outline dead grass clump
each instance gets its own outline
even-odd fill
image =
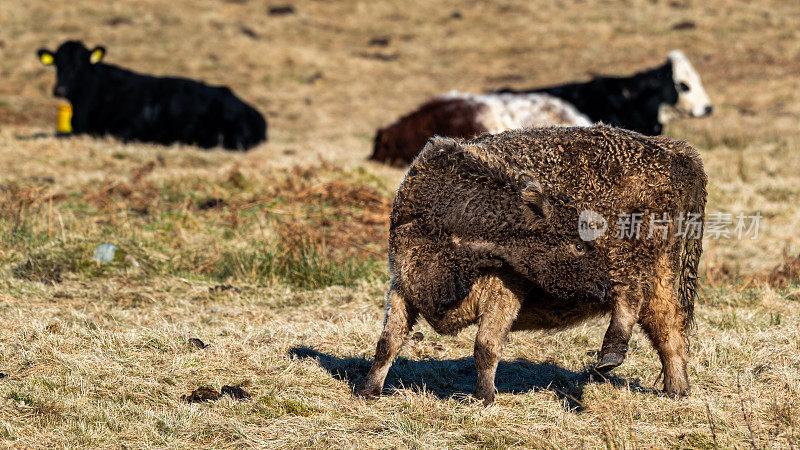
[[[705,244],[704,255],[704,270],[705,278],[702,284],[717,287],[726,286],[736,281],[740,274],[730,265],[728,260],[720,257],[717,246],[712,243]]]
[[[707,263],[705,284],[716,286],[724,286],[736,281],[739,276],[738,272],[728,264],[723,263],[718,265],[708,264]]]
[[[69,270],[67,265],[63,259],[49,252],[43,252],[38,254],[32,255],[13,269],[13,273],[16,278],[53,285],[62,282],[62,276],[64,272]]]
[[[219,229],[213,252],[202,255],[186,255],[184,267],[195,273],[223,282],[232,279],[243,280],[260,285],[267,283],[283,283],[301,289],[315,289],[332,285],[352,286],[360,278],[372,279],[383,276],[391,201],[357,171],[347,171],[323,162],[314,166],[297,166],[286,172],[263,175],[244,173],[236,166],[217,181],[205,182],[206,186],[194,186],[190,179],[181,186],[170,186],[167,190],[178,192],[208,192],[196,201],[187,202],[178,198],[162,200],[161,208],[171,203],[187,204],[185,214],[190,217],[197,211],[195,218],[227,226]],[[254,234],[258,237],[237,245],[229,245],[242,237]]]
[[[383,261],[387,252],[388,238],[388,218],[376,217],[364,212],[346,211],[330,212],[324,210],[310,214],[302,221],[298,222],[287,220],[280,220],[275,225],[276,233],[280,238],[283,246],[296,249],[301,249],[310,245],[337,264],[344,264],[348,260],[362,262],[377,258]]]
[[[18,218],[24,215],[24,212],[32,206],[47,199],[45,187],[32,185],[20,185],[15,182],[10,184],[4,184],[0,185],[0,203],[3,207],[0,210],[0,216],[7,219]]]
[[[298,201],[318,205],[325,205],[331,208],[319,208],[308,216],[308,223],[301,226],[293,223],[286,223],[279,228],[282,236],[302,235],[333,250],[332,257],[337,258],[348,256],[366,258],[385,255],[387,249],[389,220],[391,209],[391,200],[383,196],[374,189],[368,186],[347,184],[340,181],[332,181],[299,192],[295,197]]]
[[[154,206],[157,204],[162,194],[161,189],[152,182],[142,182],[132,183],[121,181],[107,181],[100,189],[92,191],[87,194],[81,199],[81,203],[89,204],[96,208],[98,212],[106,212],[112,210],[124,209],[137,214],[144,215],[149,214]]]
[[[151,161],[132,169],[126,181],[122,179],[108,179],[100,189],[93,190],[85,189],[86,194],[81,198],[81,203],[90,204],[100,212],[124,208],[132,212],[147,215],[163,195],[161,188],[151,181],[146,181],[147,177],[156,169],[156,161]]]
[[[22,185],[15,183],[0,184],[0,239],[6,242],[13,243],[24,241],[31,237],[31,229],[35,219],[31,217],[38,208],[50,205],[63,199],[63,195],[54,195],[49,186],[29,185]]]
[[[764,281],[774,288],[782,288],[797,283],[800,278],[800,255],[794,256],[790,256],[784,252],[783,257],[783,261],[768,272],[764,278]]]
[[[334,180],[302,191],[296,194],[296,198],[307,203],[312,202],[326,202],[332,206],[376,209],[378,213],[388,213],[391,209],[391,200],[384,197],[375,189],[364,185],[351,185],[338,180]]]

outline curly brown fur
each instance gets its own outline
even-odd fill
[[[605,293],[608,277],[603,262],[592,244],[581,241],[577,231],[578,212],[563,196],[548,195],[535,180],[524,174],[504,173],[488,170],[483,161],[466,152],[458,152],[459,144],[452,140],[441,139],[436,142],[437,147],[417,162],[408,174],[395,199],[390,230],[390,248],[391,268],[401,294],[412,300],[425,317],[435,317],[465,298],[477,277],[488,269],[503,268],[525,278],[552,297],[563,302],[574,300],[600,301]],[[455,332],[446,327],[439,332]]]
[[[699,156],[688,144],[599,125],[591,128],[546,128],[511,131],[464,142],[434,138],[414,162],[395,199],[390,234],[390,266],[393,277],[386,326],[376,352],[376,371],[371,371],[364,385],[373,389],[384,384],[382,375],[396,354],[404,334],[410,330],[407,311],[422,315],[440,333],[454,333],[472,323],[480,323],[475,355],[480,377],[476,395],[490,403],[494,393],[487,387],[509,329],[563,328],[598,314],[612,313],[599,358],[598,369],[609,370],[623,362],[634,323],[640,323],[661,357],[667,394],[677,396],[689,394],[686,366],[687,335],[692,319],[697,266],[702,249],[702,236],[680,236],[677,219],[681,214],[696,213],[703,224],[707,181]],[[608,232],[578,254],[566,251],[575,244],[577,210],[594,210],[608,221]],[[618,238],[615,233],[618,214],[641,213],[643,218],[639,239]],[[670,219],[663,238],[659,229],[650,238],[649,214]],[[607,300],[600,298],[606,266],[611,286]]]

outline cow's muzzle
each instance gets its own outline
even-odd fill
[[[711,115],[713,111],[713,105],[709,105],[701,106],[693,109],[689,115],[696,118],[705,117]]]

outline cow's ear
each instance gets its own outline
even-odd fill
[[[37,51],[37,54],[39,59],[42,64],[47,65],[52,65],[54,62],[54,56],[50,51],[43,48]]]
[[[549,218],[552,211],[552,207],[540,183],[534,180],[535,181],[528,181],[526,185],[521,191],[522,197],[527,206],[535,213],[545,219]]]
[[[96,46],[91,52],[90,57],[89,59],[91,64],[96,64],[100,62],[103,58],[105,54],[105,48],[101,46]]]

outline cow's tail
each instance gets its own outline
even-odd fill
[[[689,161],[689,177],[685,180],[688,189],[684,204],[685,211],[681,211],[685,216],[682,254],[680,261],[680,269],[678,281],[678,295],[684,314],[684,321],[683,326],[684,330],[688,330],[694,326],[694,304],[697,290],[699,261],[703,251],[702,242],[705,220],[706,190],[707,179],[700,156],[692,149],[688,148],[689,152],[684,153]],[[690,220],[699,227],[694,228],[689,226]]]

